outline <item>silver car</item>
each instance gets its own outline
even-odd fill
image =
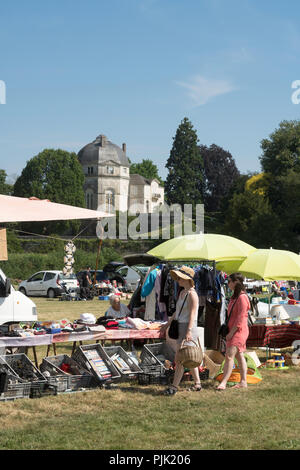
[[[34,274],[27,280],[20,282],[18,290],[24,294],[30,296],[46,296],[49,298],[53,298],[57,296],[62,294],[65,290],[65,288],[70,289],[79,289],[79,283],[75,274],[73,274],[66,276],[60,271],[50,270],[45,271],[40,271]]]
[[[134,291],[137,287],[141,277],[136,270],[128,266],[123,266],[121,267],[116,269],[115,272],[121,274],[123,278],[127,281],[127,283],[129,290]],[[146,275],[149,268],[144,266],[138,266],[138,270],[145,276]]]

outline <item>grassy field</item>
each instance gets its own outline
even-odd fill
[[[300,368],[292,367],[283,371],[260,370],[264,380],[260,384],[251,386],[246,390],[228,390],[222,394],[214,391],[215,384],[211,380],[203,382],[204,390],[200,393],[188,392],[188,382],[183,383],[181,390],[173,397],[162,396],[163,386],[141,386],[136,383],[118,385],[110,390],[104,389],[33,399],[20,400],[0,403],[0,449],[45,450],[59,449],[72,450],[224,450],[240,449],[275,450],[300,449],[300,421],[299,417],[300,401],[299,387],[300,383]],[[101,302],[96,299],[88,302],[61,302],[56,299],[34,299],[37,305],[40,320],[59,320],[67,317],[70,321],[78,319],[81,313],[93,313],[97,318],[104,313],[108,306],[108,302]],[[57,354],[64,353],[70,354],[71,347],[66,344],[57,346]],[[45,356],[46,347],[37,347],[39,360]],[[264,360],[264,350],[257,350],[260,360]]]

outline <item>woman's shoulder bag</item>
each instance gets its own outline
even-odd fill
[[[186,300],[188,294],[186,294],[179,313],[177,319],[173,319],[170,325],[168,334],[171,339],[178,339],[179,335],[179,324],[178,319],[180,315]]]

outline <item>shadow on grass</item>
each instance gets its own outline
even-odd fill
[[[147,385],[133,384],[129,384],[128,386],[124,386],[123,384],[114,389],[123,392],[135,394],[140,393],[147,395],[156,396],[160,396],[164,395],[164,392],[169,385],[168,384],[162,385],[157,385],[151,384]],[[192,381],[190,382],[185,382],[181,384],[178,393],[182,393],[186,392],[191,393],[188,389],[192,387],[193,383]],[[208,390],[215,391],[215,386],[214,381],[210,380],[206,382],[202,382],[202,386],[203,390]],[[109,389],[113,390],[114,388]]]

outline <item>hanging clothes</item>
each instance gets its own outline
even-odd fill
[[[205,321],[204,340],[206,349],[220,350],[221,344],[221,338],[219,334],[219,330],[221,325],[220,320],[220,308],[221,304],[207,300],[206,305],[205,317]]]
[[[161,286],[161,279],[162,271],[158,270],[156,278],[154,287],[156,295],[156,319],[158,320],[167,321],[167,307],[165,303],[164,302],[160,302]]]
[[[215,271],[213,267],[206,265],[201,265],[194,268],[195,273],[194,280],[195,285],[195,289],[199,296],[204,296],[206,297],[214,295],[216,290]]]
[[[158,270],[157,268],[149,268],[148,272],[143,283],[141,291],[141,297],[145,299],[145,313],[144,320],[150,320],[155,321],[156,306],[156,302],[155,281],[157,276]]]
[[[176,309],[176,304],[178,292],[177,283],[172,279],[170,275],[170,270],[174,268],[167,265],[163,265],[160,276],[160,293],[158,298],[160,303],[165,305],[166,309],[167,317],[172,316]]]

